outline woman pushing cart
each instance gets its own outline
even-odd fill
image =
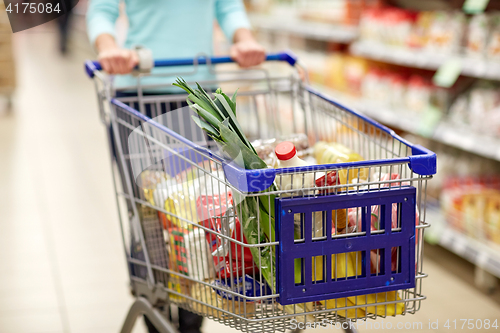
[[[125,1],[129,28],[125,44],[122,48],[116,42],[115,23],[119,15],[119,0],[91,0],[87,15],[87,24],[90,41],[97,51],[103,70],[109,74],[130,74],[139,63],[139,54],[145,52],[142,48],[149,50],[158,58],[168,58],[193,57],[201,52],[208,55],[212,54],[214,17],[215,17],[228,39],[232,41],[231,56],[241,67],[248,67],[260,64],[265,58],[264,50],[254,39],[250,30],[250,25],[241,0],[224,0],[162,1],[139,1],[129,0]],[[180,332],[198,333],[203,319],[180,309],[179,316]],[[130,75],[116,77],[115,87],[136,86],[136,80]],[[196,80],[206,80],[210,78],[210,73],[200,73]],[[150,332],[156,332],[147,318],[146,323]],[[135,93],[133,88],[123,93],[131,96]],[[158,78],[156,82],[165,82],[163,78]]]

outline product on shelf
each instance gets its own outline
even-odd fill
[[[384,8],[368,10],[363,12],[360,22],[360,35],[361,39],[373,41],[395,46],[405,46],[409,37],[416,16],[415,13],[404,9],[392,7],[388,7]]]
[[[448,226],[468,236],[481,241],[490,241],[500,245],[500,179],[498,176],[484,177],[469,177],[461,176],[459,177],[449,177],[445,183],[440,198],[442,208],[445,214]]]
[[[417,13],[405,9],[390,7],[365,10],[362,14],[359,27],[360,31],[360,40],[388,46],[393,46],[401,48],[416,49],[437,53],[441,55],[462,54],[472,57],[481,57],[493,60],[500,58],[500,14],[496,12],[482,13],[468,17],[460,11],[422,11]]]
[[[459,53],[462,44],[466,23],[465,15],[461,12],[449,12],[439,11],[434,13],[434,16],[431,22],[428,33],[426,48],[432,51],[436,51],[442,53]]]
[[[491,32],[488,38],[486,53],[487,58],[494,60],[500,60],[500,13],[496,13],[492,14],[491,19]]]
[[[469,56],[484,56],[488,40],[489,18],[484,12],[483,14],[475,15],[470,20],[468,28],[468,34],[467,38],[466,51]]]
[[[425,108],[429,106],[431,101],[431,96],[432,86],[430,82],[426,80],[421,76],[417,75],[413,75],[409,78],[408,82],[406,94],[406,101],[405,106],[410,110],[416,112],[422,112]]]
[[[480,81],[475,84],[466,92],[461,97],[457,98],[450,108],[449,117],[453,123],[465,125],[476,132],[494,136],[500,136],[500,95],[497,85],[490,82]]]

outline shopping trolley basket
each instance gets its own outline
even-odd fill
[[[171,303],[245,332],[271,332],[294,328],[328,325],[416,313],[425,297],[422,293],[422,278],[427,277],[422,268],[423,232],[428,225],[425,221],[426,183],[436,171],[436,155],[423,147],[409,143],[391,130],[335,101],[307,85],[299,77],[297,60],[290,52],[268,55],[264,68],[238,71],[227,57],[199,57],[192,59],[157,60],[155,66],[175,66],[176,72],[186,65],[194,66],[188,73],[167,74],[163,85],[145,85],[151,74],[137,74],[137,86],[115,89],[96,63],[86,62],[87,73],[95,80],[102,120],[108,126],[121,228],[133,293],[137,298],[123,327],[126,332],[139,312],[153,317],[154,324],[165,329],[173,328],[156,310]],[[238,89],[236,114],[242,128],[260,155],[272,165],[272,147],[281,140],[293,140],[304,156],[340,144],[362,156],[362,160],[313,165],[304,167],[245,170],[221,154],[215,141],[208,138],[191,117],[195,113],[183,104],[187,95],[171,88],[176,75],[186,77],[203,69],[209,80],[200,83],[209,93],[219,86],[229,95]],[[286,180],[293,185],[290,189],[278,190]],[[315,179],[314,184],[308,184],[305,179]]]

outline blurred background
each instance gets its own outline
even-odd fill
[[[309,78],[313,86],[395,130],[401,136],[434,150],[438,155],[438,175],[428,184],[428,220],[433,226],[426,230],[425,270],[430,276],[423,281],[423,292],[428,298],[416,315],[397,318],[390,321],[419,322],[440,321],[438,332],[453,331],[442,326],[449,319],[500,319],[500,293],[498,283],[500,272],[500,1],[424,0],[415,1],[351,0],[247,0],[246,5],[258,39],[269,51],[292,50],[309,70]],[[133,300],[128,288],[128,277],[116,210],[105,130],[99,120],[93,83],[83,72],[83,60],[96,58],[85,33],[86,0],[80,0],[72,15],[13,35],[4,8],[0,14],[0,332],[69,332],[82,333],[117,332]],[[227,54],[229,46],[221,31],[216,29],[214,41],[216,54]],[[204,332],[229,332],[234,330],[205,320]],[[121,39],[125,38],[127,20],[121,16],[116,24]],[[141,318],[136,325],[135,332],[146,332]],[[378,331],[366,328],[362,332]]]

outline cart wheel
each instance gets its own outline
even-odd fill
[[[138,316],[144,315],[148,318],[152,325],[156,328],[158,332],[165,333],[177,333],[177,330],[173,327],[171,323],[164,318],[159,311],[152,306],[147,299],[140,297],[135,300],[135,301],[131,307],[123,325],[120,333],[131,333],[135,323]]]
[[[477,287],[489,294],[493,294],[497,287],[498,281],[497,277],[493,275],[479,266],[475,266],[474,278],[474,282]]]
[[[343,330],[345,331],[343,332],[348,333],[359,333],[359,331],[353,328],[347,328]]]
[[[9,114],[13,112],[13,98],[12,93],[11,93],[7,95],[7,113]]]

